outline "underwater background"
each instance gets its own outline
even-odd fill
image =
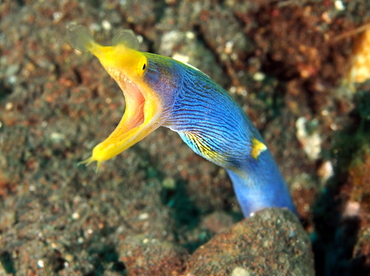
[[[2,0],[0,4],[0,275],[342,275],[370,275],[370,84],[367,80],[370,76],[370,2],[363,0],[270,1],[266,0],[194,0],[26,1]],[[139,37],[141,50],[173,57],[197,67],[226,89],[243,108],[261,133],[274,156],[288,184],[300,219],[286,210],[273,209],[262,211],[244,221],[227,174],[224,170],[194,154],[175,132],[160,128],[140,142],[116,157],[103,163],[96,174],[93,167],[76,166],[78,162],[87,158],[94,146],[105,139],[113,130],[122,116],[125,105],[121,90],[92,55],[75,51],[67,43],[65,32],[71,21],[88,27],[98,42],[108,45],[116,32],[122,29],[132,29]]]

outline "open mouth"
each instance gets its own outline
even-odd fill
[[[110,134],[108,138],[96,146],[93,150],[92,157],[81,163],[86,163],[87,165],[94,161],[97,161],[99,166],[101,162],[109,159],[117,155],[143,139],[161,125],[158,122],[161,115],[161,106],[157,98],[149,91],[147,91],[145,87],[135,83],[128,78],[114,71],[115,70],[107,70],[116,81],[124,93],[126,108],[123,116],[121,120],[114,131]]]
[[[143,124],[145,117],[144,111],[146,100],[141,90],[137,84],[133,82],[126,76],[114,68],[107,68],[107,71],[115,80],[121,89],[123,93],[126,107],[122,118],[120,122],[116,128],[109,137],[115,134],[116,131],[120,131],[120,134],[128,133],[135,128]]]
[[[114,78],[120,87],[123,92],[125,100],[125,105],[126,107],[122,118],[116,128],[105,141],[98,145],[104,144],[107,148],[107,149],[115,146],[119,144],[123,145],[127,143],[129,144],[140,133],[140,129],[144,126],[145,118],[145,109],[146,99],[141,88],[137,84],[133,82],[127,77],[123,75],[115,72],[117,70],[111,70],[107,69],[108,73]]]
[[[122,91],[124,91],[124,95],[126,108],[123,116],[118,126],[123,127],[127,132],[141,125],[144,121],[145,116],[144,109],[146,101],[144,96],[138,86],[129,80],[126,80],[121,86]],[[123,125],[121,126],[121,124],[125,124]]]
[[[91,157],[80,163],[89,164],[96,161],[99,168],[100,163],[117,155],[127,149],[147,136],[162,124],[163,119],[162,114],[163,107],[160,99],[156,93],[145,81],[143,77],[147,64],[147,59],[141,52],[137,51],[137,40],[135,35],[130,31],[122,32],[113,40],[113,46],[103,46],[95,42],[91,34],[87,28],[73,25],[68,28],[67,36],[72,47],[78,50],[86,52],[90,52],[95,55],[106,70],[118,84],[124,93],[126,108],[122,118],[114,131],[110,134],[108,138],[94,148]],[[142,71],[134,71],[140,67]]]

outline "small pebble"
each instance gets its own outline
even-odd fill
[[[176,60],[184,63],[188,63],[190,59],[189,56],[180,54],[179,53],[175,53],[172,58]]]
[[[169,177],[168,177],[163,180],[162,185],[163,187],[169,190],[174,190],[176,187],[176,182],[173,178]]]
[[[342,1],[343,0],[338,0],[334,1],[335,8],[338,10],[342,10],[341,11],[345,10],[345,7]]]
[[[44,268],[44,261],[42,260],[38,260],[37,264],[39,268]]]
[[[52,141],[57,143],[63,141],[65,139],[65,135],[61,133],[53,132],[52,134],[51,132],[50,138]]]
[[[256,72],[253,76],[253,79],[256,81],[260,82],[264,80],[265,78],[266,77],[264,73],[260,72]]]
[[[252,276],[253,274],[247,270],[241,267],[238,267],[234,268],[231,274],[231,276]]]
[[[13,103],[9,102],[7,104],[6,102],[5,109],[7,111],[8,111],[12,110],[14,106]]]
[[[80,216],[79,213],[75,212],[72,214],[72,219],[76,220],[79,219]]]
[[[111,30],[112,27],[110,22],[106,20],[104,20],[103,19],[102,24],[103,29],[108,31]]]
[[[187,39],[194,39],[195,37],[195,36],[194,32],[188,31],[189,32],[185,32],[187,33],[185,34]]]
[[[149,214],[147,213],[143,213],[139,215],[139,220],[145,220],[149,218]]]

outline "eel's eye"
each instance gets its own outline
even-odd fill
[[[145,73],[147,69],[148,65],[147,59],[144,55],[143,58],[142,56],[138,63],[137,71],[139,76],[143,76]]]

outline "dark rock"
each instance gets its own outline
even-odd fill
[[[144,275],[151,276],[164,275],[173,276],[180,275],[183,271],[185,261],[188,257],[188,253],[184,248],[172,243],[141,235],[133,237],[131,236],[119,243],[119,248],[121,259],[125,265],[129,276],[139,276]]]
[[[220,276],[227,275],[301,275],[315,275],[313,257],[309,237],[302,227],[297,217],[287,210],[279,209],[266,209],[256,213],[254,216],[240,222],[224,233],[216,236],[207,243],[199,248],[191,257],[188,263],[187,275],[195,275],[199,276],[206,275]]]

